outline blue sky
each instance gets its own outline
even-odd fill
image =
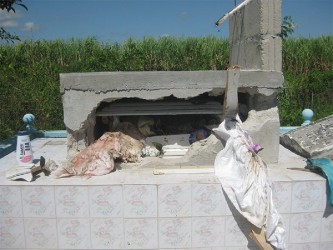
[[[211,35],[221,37],[228,37],[228,26],[226,22],[221,27],[215,27],[214,22],[234,7],[234,0],[21,0],[28,8],[28,12],[17,5],[15,13],[0,12],[0,25],[10,32],[19,35],[21,39],[47,39],[47,40],[76,38],[81,39],[92,36],[103,42],[122,42],[130,38],[141,39],[145,36],[158,38],[164,36],[174,36],[183,38],[190,37],[201,37]],[[333,0],[282,0],[282,16],[290,15],[297,25],[293,37],[316,37],[324,35],[333,35]]]

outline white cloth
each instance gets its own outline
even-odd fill
[[[235,118],[227,118],[213,131],[216,135],[226,140],[225,148],[217,154],[215,161],[215,174],[219,179],[225,192],[232,203],[239,212],[250,222],[258,228],[264,228],[265,232],[266,240],[279,249],[285,249],[285,243],[284,239],[285,231],[282,224],[281,218],[273,204],[271,186],[268,180],[267,167],[264,161],[257,154],[256,150],[259,146],[254,144],[250,136],[244,131],[242,123],[238,116]]]

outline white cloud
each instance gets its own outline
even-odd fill
[[[18,26],[18,22],[15,20],[7,20],[0,22],[0,26],[4,28],[14,28]]]
[[[15,12],[11,11],[9,12],[5,10],[0,10],[0,27],[7,28],[16,28],[21,30],[22,31],[29,31],[29,32],[38,30],[39,28],[39,26],[33,22],[30,21],[25,23],[22,26],[19,21],[24,18],[24,14],[22,12],[18,11]]]
[[[22,12],[18,11],[15,12],[11,11],[9,12],[5,10],[0,10],[0,21],[7,20],[14,20],[22,18],[24,15],[23,16]]]
[[[184,20],[188,19],[189,17],[190,19],[190,16],[188,12],[186,11],[181,11],[183,12],[179,13],[179,17]]]
[[[39,26],[33,22],[26,22],[21,29],[23,31],[34,31],[39,29]]]

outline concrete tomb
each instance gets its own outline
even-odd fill
[[[118,122],[126,122],[128,132],[134,124],[138,129],[139,120],[145,117],[145,129],[147,133],[144,139],[157,135],[190,134],[193,130],[204,126],[210,129],[217,126],[229,112],[233,112],[240,107],[244,120],[244,126],[256,142],[265,149],[259,153],[267,163],[277,163],[279,153],[279,129],[280,125],[277,104],[277,94],[283,85],[283,75],[281,71],[281,39],[279,35],[281,27],[281,1],[253,0],[229,18],[230,66],[229,70],[199,71],[114,72],[78,73],[60,74],[60,81],[64,112],[64,120],[68,136],[68,156],[69,160],[100,137],[105,132],[112,131]],[[152,126],[160,124],[179,127],[175,130],[164,131],[164,127],[159,127],[159,134],[152,130]],[[186,130],[189,121],[196,123]]]
[[[324,216],[324,211],[333,211],[326,207],[325,178],[311,172],[285,169],[291,167],[303,169],[305,160],[279,145],[279,120],[276,96],[283,84],[283,75],[281,71],[281,40],[279,36],[281,21],[281,0],[244,0],[241,8],[229,15],[230,35],[230,66],[229,70],[168,72],[106,72],[61,74],[60,79],[67,138],[39,138],[32,141],[35,157],[43,156],[47,159],[54,159],[57,164],[80,160],[79,155],[103,140],[103,135],[118,128],[122,123],[121,129],[135,137],[145,135],[141,139],[147,143],[174,144],[189,148],[185,156],[175,159],[156,157],[145,157],[138,163],[123,163],[111,174],[86,178],[79,177],[55,179],[42,175],[33,182],[15,182],[7,180],[4,174],[0,174],[0,201],[1,249],[189,249],[260,249],[272,249],[267,243],[244,217],[240,215],[223,191],[221,184],[214,171],[215,154],[224,146],[212,133],[208,138],[189,144],[189,126],[214,128],[214,124],[239,109],[244,127],[256,143],[265,148],[258,153],[268,164],[268,172],[272,182],[274,202],[285,221],[288,249],[333,249],[332,215]],[[15,152],[0,159],[0,164],[4,171],[15,165]],[[196,163],[189,169],[184,167],[189,160]],[[170,151],[176,152],[179,148],[169,147]],[[151,153],[149,147],[144,153]],[[163,164],[175,163],[167,167]]]

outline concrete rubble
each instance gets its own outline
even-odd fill
[[[333,159],[333,115],[324,118],[310,124],[296,129],[284,134],[280,138],[280,143],[285,147],[295,153],[303,157],[308,158],[316,158],[325,157]]]

